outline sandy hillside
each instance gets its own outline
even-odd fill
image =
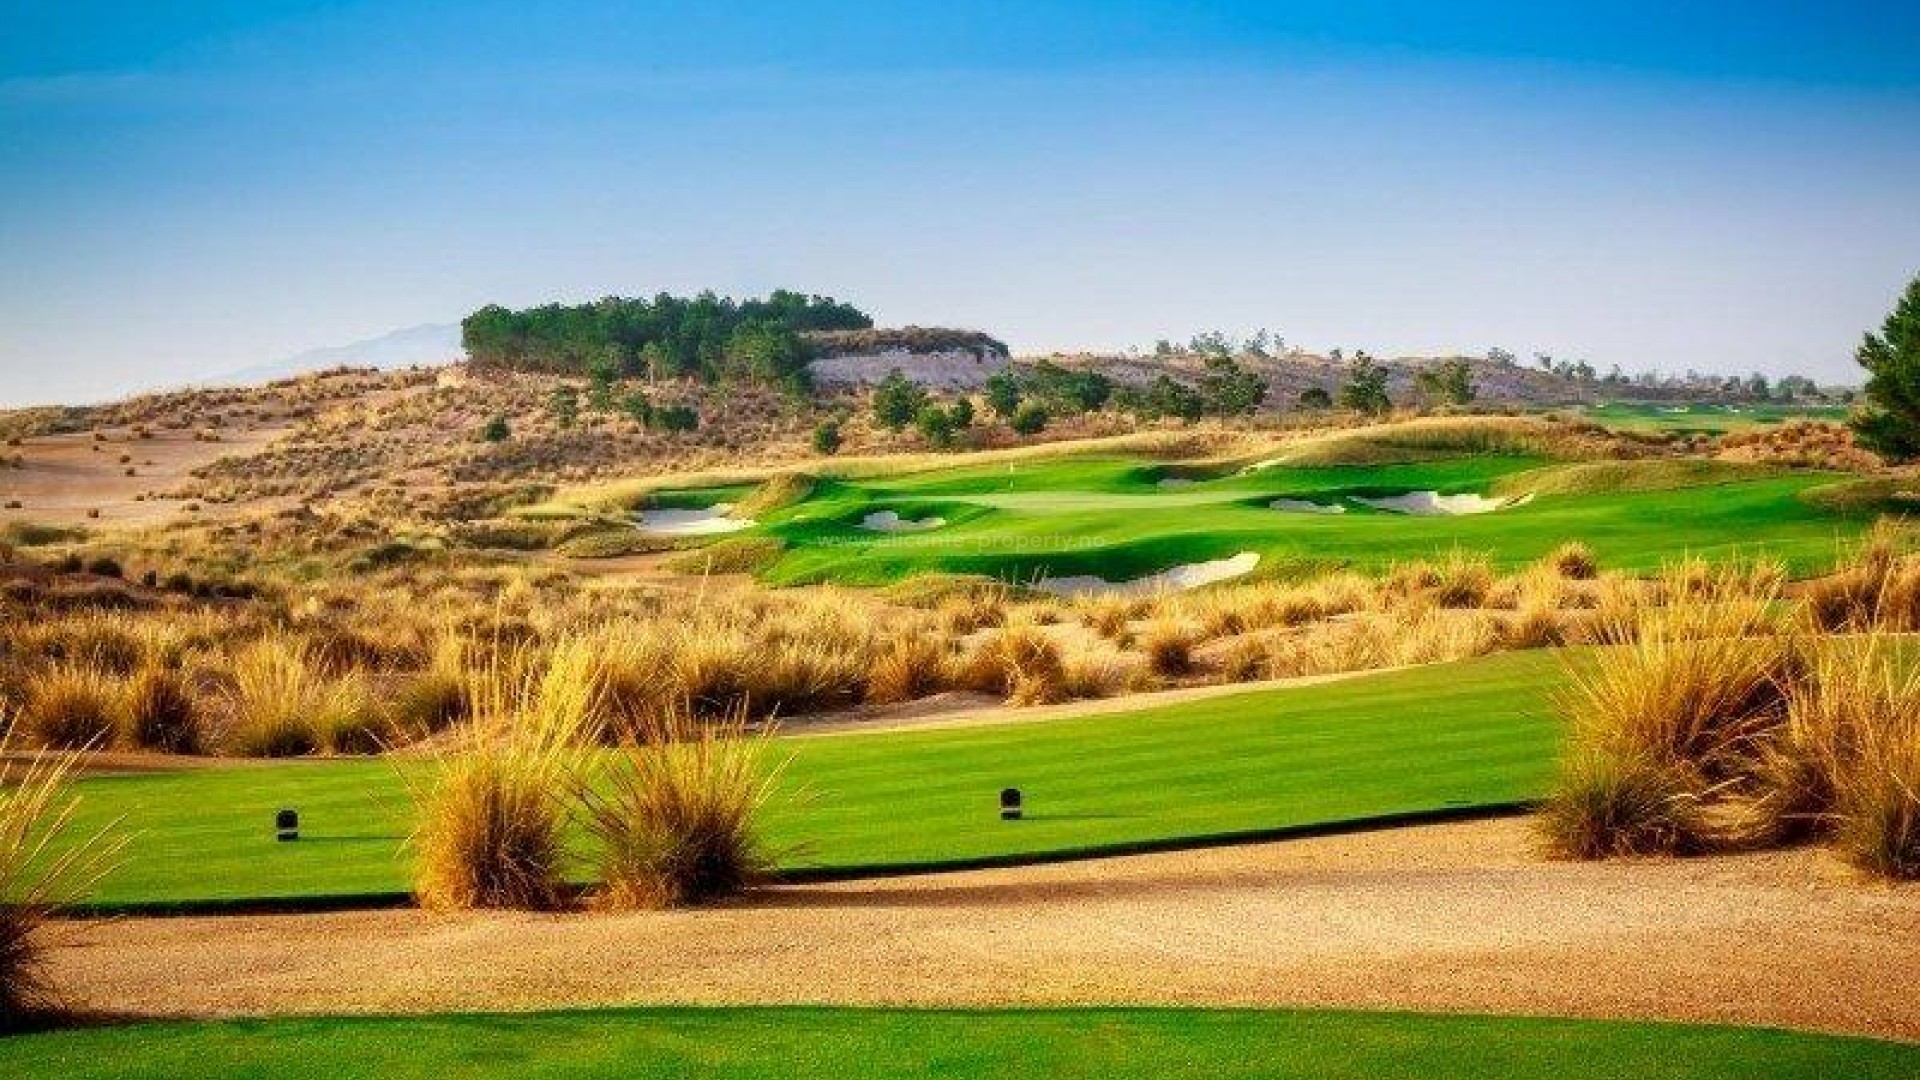
[[[142,525],[165,521],[187,512],[189,500],[164,497],[190,479],[194,470],[227,456],[243,456],[260,451],[291,430],[290,426],[270,426],[222,434],[219,441],[207,441],[188,431],[155,431],[143,437],[130,429],[103,429],[98,440],[90,433],[43,435],[23,440],[20,446],[7,447],[1,456],[19,461],[18,466],[0,468],[0,521],[17,520],[66,525],[88,523]]]

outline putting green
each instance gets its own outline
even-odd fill
[[[883,584],[922,572],[973,573],[1024,583],[1045,576],[1096,575],[1112,581],[1131,580],[1179,565],[1258,553],[1260,576],[1299,576],[1340,566],[1376,570],[1397,562],[1441,556],[1456,548],[1488,554],[1497,566],[1512,567],[1541,557],[1568,539],[1586,541],[1608,567],[1645,572],[1677,557],[1775,556],[1800,575],[1828,566],[1842,540],[1859,535],[1873,514],[1819,507],[1799,496],[1840,478],[1833,474],[1755,469],[1685,472],[1650,463],[1621,463],[1625,471],[1644,466],[1658,481],[1618,490],[1552,491],[1494,512],[1454,516],[1417,516],[1375,509],[1359,499],[1414,492],[1526,494],[1527,472],[1549,465],[1537,458],[1481,454],[1399,464],[1199,470],[1122,457],[1080,458],[955,467],[900,476],[818,481],[804,500],[763,514],[753,533],[779,538],[786,550],[762,575],[771,583]],[[885,534],[863,526],[868,515],[888,511],[912,522],[938,516],[945,524],[923,531]],[[1277,498],[1341,506],[1341,514],[1299,513],[1273,508]],[[738,487],[708,492],[706,502],[737,498]],[[700,492],[676,491],[675,502],[701,502]]]
[[[619,1010],[498,1015],[300,1019],[142,1024],[0,1038],[0,1074],[25,1080],[132,1080],[216,1075],[279,1078],[479,1080],[485,1078],[805,1077],[1096,1078],[1131,1076],[1174,1078],[1449,1078],[1730,1080],[1749,1077],[1874,1080],[1910,1077],[1920,1070],[1920,1047],[1865,1039],[1716,1026],[1386,1013],[1154,1009],[912,1011],[808,1008]]]
[[[847,872],[1079,854],[1216,839],[1359,820],[1509,804],[1540,794],[1548,781],[1559,733],[1547,698],[1563,673],[1561,657],[1536,651],[1361,677],[1324,685],[1250,691],[1125,713],[979,727],[781,740],[791,759],[767,824],[775,845],[801,845],[783,860],[790,869]],[[351,902],[407,890],[410,805],[396,765],[381,761],[339,760],[226,766],[90,778],[80,783],[79,835],[113,822],[132,840],[117,868],[100,882],[92,899],[106,906],[213,901]],[[1010,784],[1027,792],[1029,819],[1008,824],[997,820],[997,792]],[[283,805],[302,812],[303,840],[276,844],[270,824]]]

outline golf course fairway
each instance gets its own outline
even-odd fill
[[[818,873],[879,872],[1137,850],[1141,847],[1237,838],[1379,818],[1504,806],[1539,795],[1549,780],[1559,736],[1549,697],[1564,675],[1565,656],[1532,650],[1297,687],[1260,689],[1106,715],[944,729],[778,740],[771,757],[787,761],[767,816],[770,837],[786,869]],[[91,777],[76,787],[83,800],[73,836],[110,827],[128,839],[125,850],[88,899],[104,907],[234,902],[351,903],[403,895],[409,887],[410,803],[404,769],[421,783],[426,765],[402,758],[249,763]],[[1012,824],[998,820],[996,794],[1007,785],[1024,789],[1028,818]],[[301,812],[302,839],[276,844],[272,824],[281,807]]]

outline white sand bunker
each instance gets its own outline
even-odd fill
[[[869,513],[861,521],[862,528],[874,531],[893,533],[924,531],[939,528],[945,524],[945,519],[937,516],[918,520],[904,519],[895,511],[888,510]]]
[[[1190,589],[1243,575],[1254,569],[1260,558],[1259,553],[1243,552],[1226,559],[1180,565],[1150,576],[1123,582],[1112,582],[1095,575],[1042,578],[1033,584],[1032,588],[1059,596],[1102,595],[1137,595]]]
[[[1157,481],[1157,486],[1164,489],[1170,489],[1187,487],[1197,483],[1195,479],[1183,477],[1166,477]]]
[[[706,509],[662,509],[641,511],[638,526],[643,532],[659,535],[707,535],[732,532],[750,527],[755,523],[751,519],[729,517],[728,512],[733,508],[731,503],[722,503]]]
[[[1336,503],[1328,504],[1299,499],[1279,498],[1268,504],[1270,508],[1284,512],[1328,515],[1345,513],[1347,508]]]
[[[1443,495],[1433,491],[1414,491],[1399,495],[1369,498],[1354,495],[1353,501],[1381,510],[1415,516],[1449,516],[1482,514],[1524,505],[1531,500],[1532,494],[1515,497],[1488,497],[1473,493]]]

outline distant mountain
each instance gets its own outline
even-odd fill
[[[254,384],[305,373],[344,366],[367,367],[389,370],[418,365],[438,365],[465,358],[460,342],[461,328],[456,324],[425,324],[397,330],[376,338],[343,345],[316,348],[264,364],[208,379],[203,385],[225,386]]]

